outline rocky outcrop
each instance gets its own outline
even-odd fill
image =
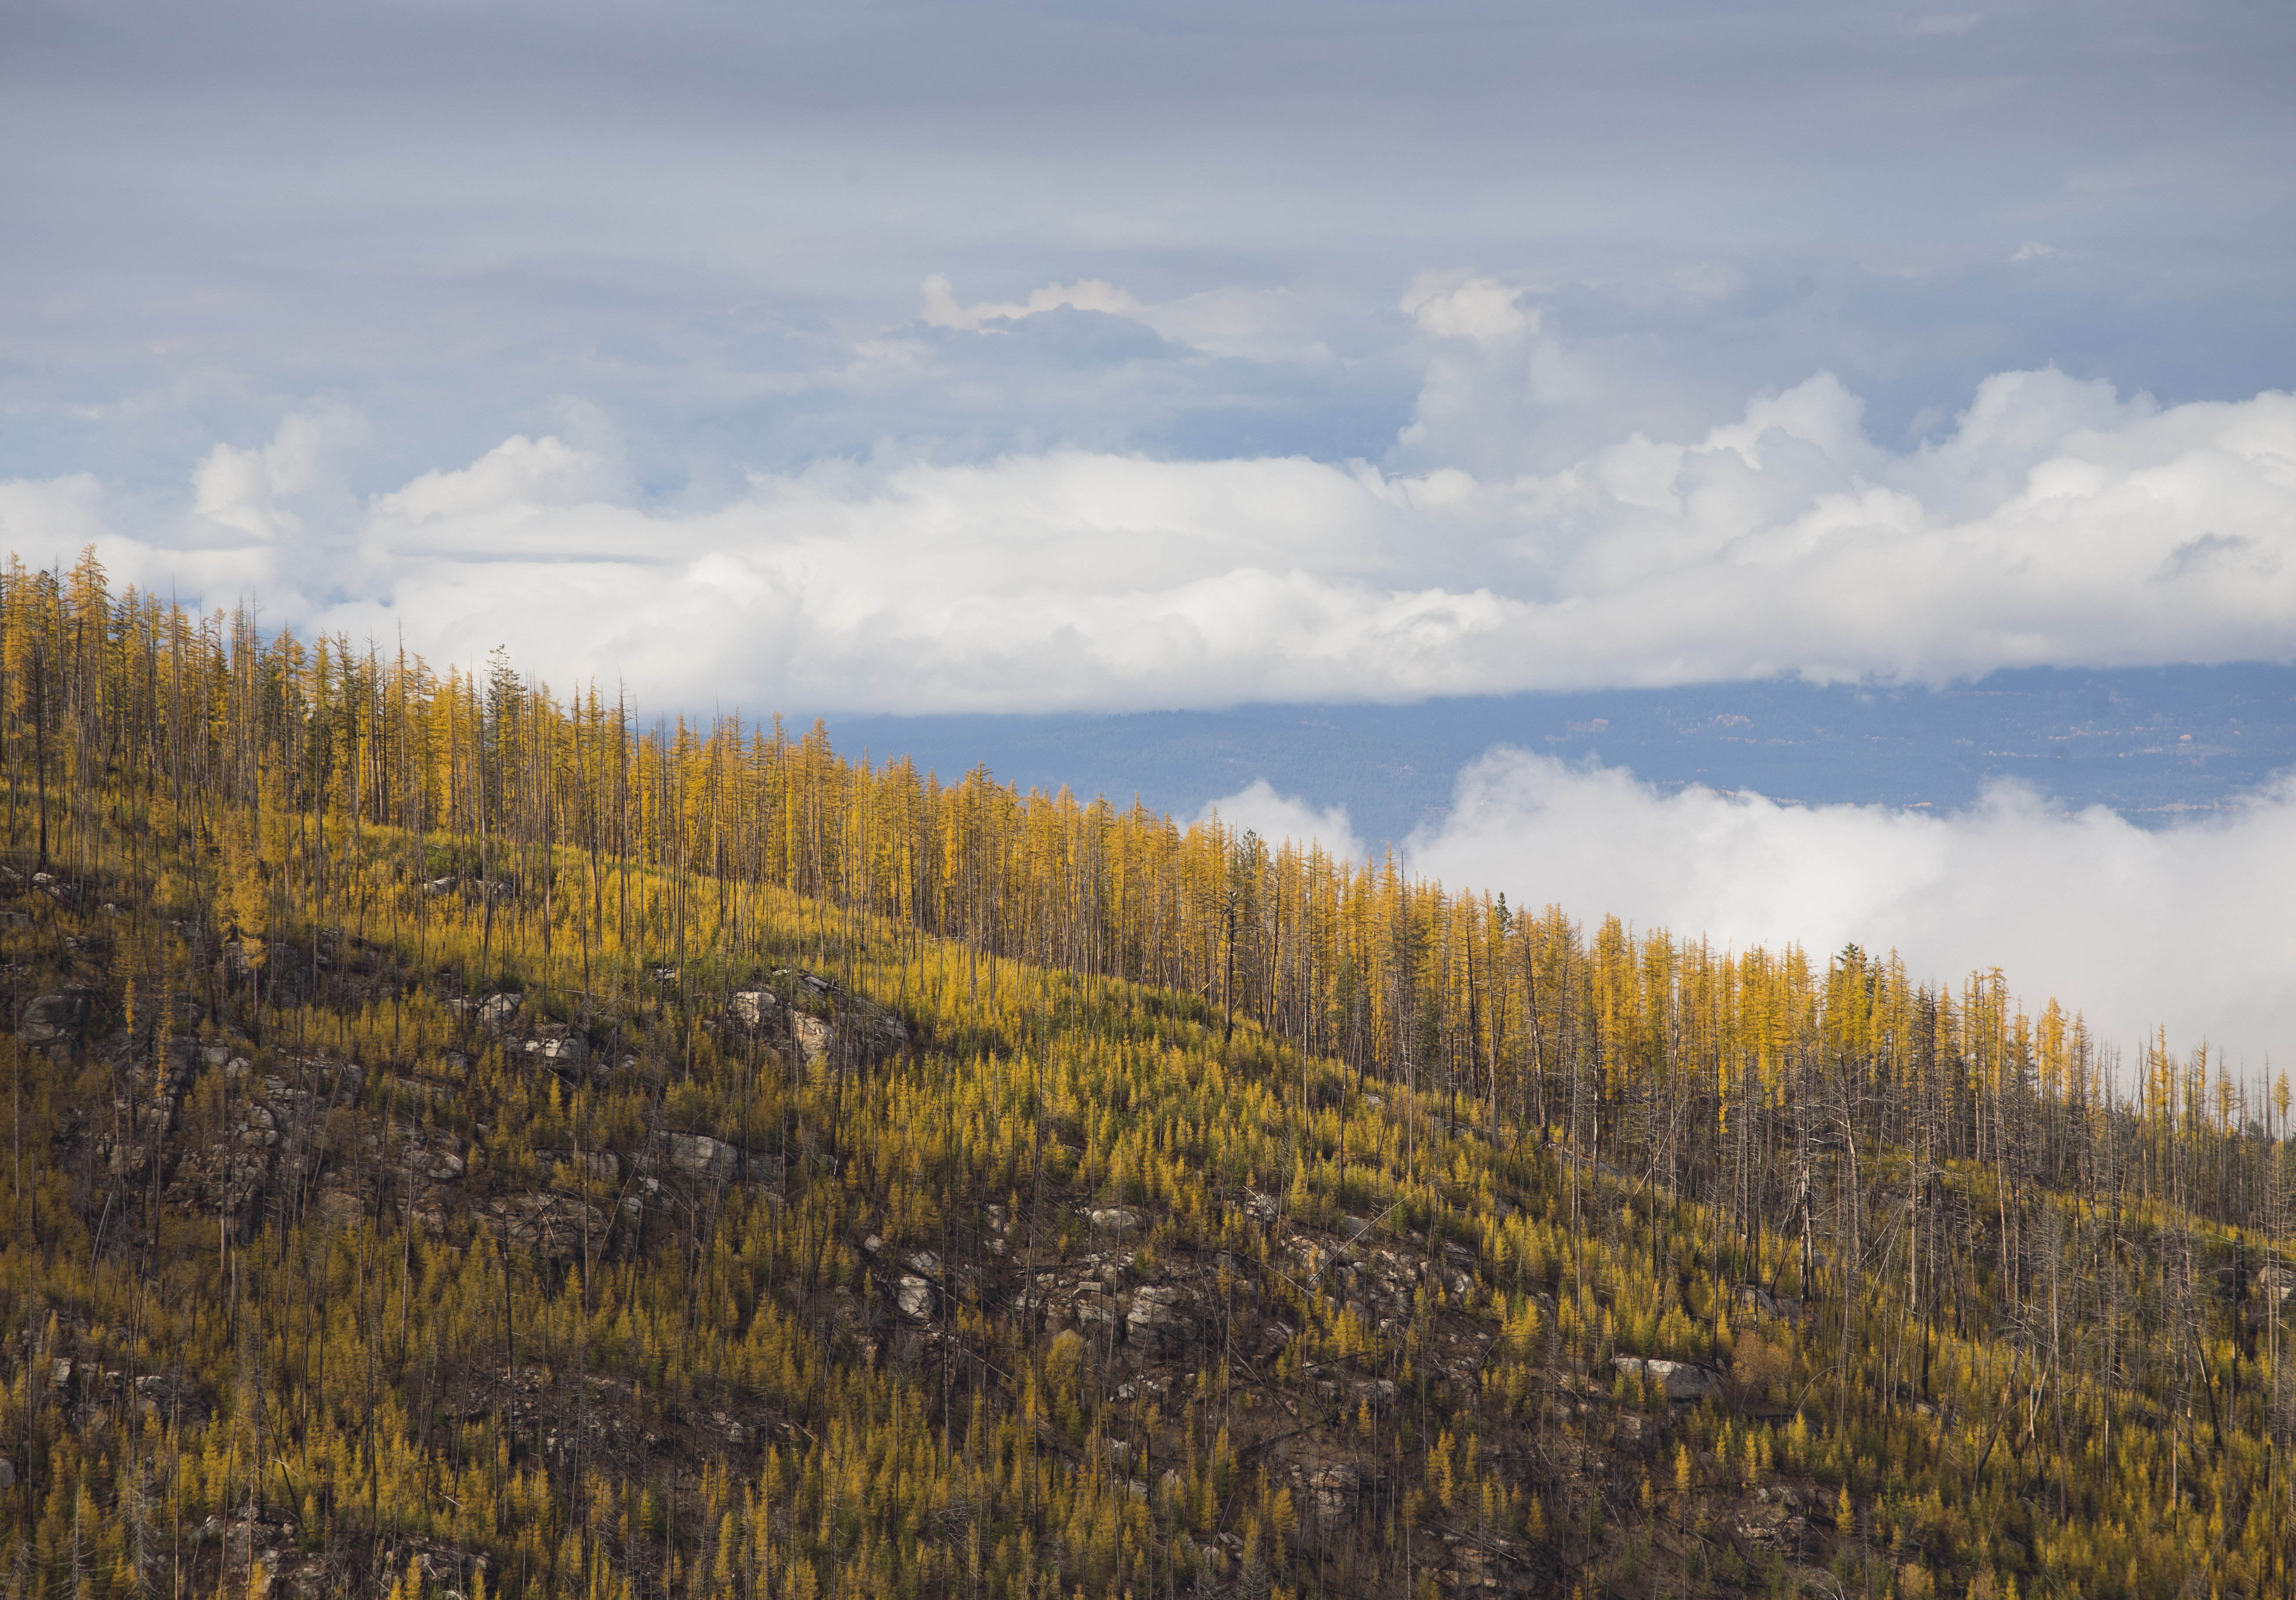
[[[588,1039],[563,1024],[547,1024],[537,1030],[534,1037],[512,1041],[505,1046],[506,1053],[568,1075],[579,1074],[591,1064],[592,1053]]]
[[[735,1146],[704,1135],[665,1131],[653,1136],[652,1149],[658,1163],[677,1176],[693,1181],[724,1184],[740,1177],[743,1166],[742,1153]]]
[[[89,1019],[91,991],[82,988],[74,988],[39,996],[26,1004],[19,1026],[19,1037],[24,1043],[35,1045],[78,1042],[84,1034]]]
[[[1152,1360],[1177,1358],[1193,1343],[1197,1329],[1194,1298],[1185,1287],[1169,1284],[1144,1285],[1133,1292],[1126,1317],[1127,1343],[1141,1359]]]
[[[1612,1358],[1612,1366],[1620,1374],[1640,1378],[1646,1385],[1659,1388],[1669,1402],[1692,1402],[1721,1391],[1720,1379],[1714,1374],[1695,1365],[1666,1359],[1617,1356]]]
[[[1348,1462],[1308,1466],[1302,1474],[1317,1529],[1328,1536],[1347,1527],[1353,1520],[1364,1489],[1365,1474],[1360,1468]]]
[[[795,1013],[791,1019],[791,1032],[800,1056],[808,1067],[827,1056],[832,1040],[831,1028],[825,1022],[805,1013]]]
[[[789,982],[793,998],[767,987],[738,991],[728,997],[727,1019],[740,1030],[793,1045],[800,1060],[808,1065],[825,1060],[840,1066],[867,1065],[908,1046],[913,1037],[906,1023],[885,1008],[840,990],[829,981],[810,973],[787,974],[775,974]],[[833,1022],[815,1013],[825,1001],[833,1012]]]
[[[491,1199],[474,1209],[475,1224],[495,1241],[517,1249],[538,1251],[554,1260],[572,1260],[581,1253],[586,1239],[594,1247],[606,1233],[607,1216],[595,1206],[564,1194],[530,1192]]]

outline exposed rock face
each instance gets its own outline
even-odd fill
[[[506,1028],[517,1016],[523,1005],[523,996],[519,994],[504,993],[490,997],[480,1003],[478,1012],[480,1022],[490,1028]]]
[[[356,1099],[365,1080],[361,1071],[349,1063],[316,1059],[298,1063],[299,1084],[275,1074],[256,1075],[245,1057],[230,1055],[222,1069],[226,1080],[247,1085],[244,1097],[234,1095],[226,1119],[201,1125],[168,1165],[165,1194],[169,1202],[234,1218],[248,1227],[267,1196],[292,1192],[317,1171],[325,1159],[324,1131],[330,1109]],[[437,1143],[421,1132],[386,1150],[380,1128],[370,1123],[357,1136],[360,1164],[386,1166],[406,1178],[419,1180],[460,1146],[444,1129],[435,1130]],[[144,1136],[148,1114],[153,1132],[176,1112],[179,1091],[191,1077],[189,1057],[173,1067],[159,1098],[136,1108],[135,1141],[122,1141],[109,1149],[115,1170],[132,1172],[140,1169],[158,1139]],[[364,1202],[343,1206],[346,1217],[364,1210]]]
[[[934,1307],[936,1292],[928,1279],[914,1274],[901,1276],[896,1282],[895,1296],[898,1308],[902,1316],[916,1321],[930,1321]]]
[[[589,1042],[579,1034],[562,1026],[553,1026],[541,1030],[537,1037],[512,1043],[508,1049],[560,1071],[577,1071],[588,1064],[591,1055]]]
[[[1363,1489],[1363,1473],[1351,1464],[1340,1463],[1310,1468],[1305,1477],[1318,1528],[1327,1534],[1342,1530],[1352,1521]]]
[[[436,1182],[459,1181],[465,1174],[466,1163],[458,1151],[459,1142],[452,1132],[441,1128],[428,1129],[419,1141],[409,1138],[409,1163],[423,1176]]]
[[[78,1040],[85,1031],[89,1015],[89,990],[72,989],[37,997],[25,1005],[18,1036],[27,1044],[42,1045]]]
[[[537,1249],[556,1260],[571,1260],[581,1252],[586,1234],[594,1242],[605,1233],[606,1216],[594,1206],[566,1195],[530,1192],[494,1199],[475,1209],[476,1222],[492,1237],[514,1248]]]
[[[1180,1286],[1166,1284],[1150,1284],[1135,1291],[1126,1319],[1128,1342],[1143,1358],[1154,1359],[1177,1355],[1186,1348],[1196,1330],[1192,1297]]]
[[[739,1176],[742,1166],[742,1153],[732,1145],[704,1136],[667,1131],[656,1136],[664,1160],[676,1173],[693,1180],[718,1183],[730,1182]]]
[[[794,981],[804,992],[796,1006],[770,989],[739,991],[730,996],[728,1016],[733,1024],[750,1031],[791,1038],[800,1059],[809,1065],[826,1057],[844,1065],[870,1063],[909,1046],[911,1031],[900,1017],[849,994],[838,997],[835,1026],[801,1008],[807,996],[828,998],[840,993],[829,981],[809,973],[799,973]]]
[[[1612,1366],[1622,1374],[1639,1375],[1645,1383],[1661,1387],[1668,1401],[1694,1401],[1720,1391],[1719,1379],[1712,1373],[1693,1365],[1665,1359],[1620,1356],[1612,1358]]]

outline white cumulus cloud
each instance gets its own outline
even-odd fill
[[[2296,633],[2296,397],[2162,407],[2047,370],[1987,379],[1948,436],[1904,453],[1866,438],[1858,400],[1828,375],[1750,401],[1740,419],[1685,441],[1629,436],[1554,472],[1490,477],[1448,467],[1401,474],[1293,456],[1183,462],[1069,449],[953,465],[833,460],[753,478],[731,499],[693,509],[645,504],[611,456],[554,438],[515,437],[473,462],[355,497],[327,464],[357,418],[292,416],[268,446],[210,453],[182,522],[124,529],[105,521],[102,491],[78,479],[14,483],[0,499],[14,543],[32,555],[81,542],[92,529],[120,576],[210,602],[259,595],[268,620],[398,637],[439,658],[471,659],[499,641],[556,681],[624,677],[671,701],[898,711],[1218,706],[1250,700],[1408,700],[1431,694],[1702,682],[1772,676],[1939,681],[2020,664],[2112,666],[2289,658]]]
[[[1607,914],[1735,948],[1799,942],[1818,959],[1852,941],[1874,952],[1897,948],[1915,977],[1949,981],[1998,965],[2032,1013],[2052,997],[2085,1013],[2101,1037],[2131,1054],[2161,1026],[2180,1051],[2208,1042],[2251,1075],[2296,1036],[2296,997],[2285,979],[2296,964],[2296,928],[2285,914],[2296,893],[2296,781],[2286,780],[2233,814],[2150,832],[2100,808],[2067,816],[2013,786],[1997,789],[1970,810],[1943,815],[1874,806],[1798,806],[1694,787],[1664,795],[1622,770],[1574,766],[1518,751],[1496,750],[1461,775],[1451,815],[1407,841],[1410,866],[1452,886],[1503,891],[1519,907],[1557,903],[1588,923]]]
[[[1399,306],[1427,333],[1438,339],[1464,339],[1488,343],[1538,330],[1539,317],[1536,310],[1527,312],[1517,304],[1523,291],[1489,277],[1468,276],[1454,283],[1447,275],[1423,275],[1402,299]]]
[[[1365,857],[1365,844],[1356,835],[1345,806],[1317,808],[1300,798],[1280,794],[1266,779],[1258,779],[1240,792],[1208,804],[1193,821],[1198,823],[1216,819],[1233,831],[1254,831],[1273,848],[1288,843],[1302,849],[1314,844],[1334,859],[1354,861]]]

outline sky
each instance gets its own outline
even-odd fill
[[[34,562],[96,546],[117,579],[467,663],[497,645],[552,685],[622,681],[657,708],[866,714],[1097,713],[1626,690],[1762,680],[1944,686],[2005,669],[2284,663],[2296,654],[2296,13],[2267,4],[1988,7],[1318,5],[53,4],[24,0],[0,22],[0,540]],[[2163,832],[2005,790],[1948,816],[1656,788],[1628,771],[1515,751],[1498,737],[1410,849],[1445,879],[1735,939],[1900,947],[1925,971],[1999,964],[2134,1037],[2158,1020],[2254,1063],[2296,1047],[2296,1002],[2276,997],[2296,945],[2258,896],[2296,860],[2287,791],[2265,783],[2237,814]],[[1355,840],[1333,795],[1242,787],[1223,812]]]

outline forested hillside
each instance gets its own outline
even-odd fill
[[[2285,1079],[2265,1100],[2167,1038],[2123,1056],[2054,999],[2028,1012],[1998,972],[1939,986],[1870,951],[1723,950],[1146,813],[856,761],[771,723],[643,724],[593,689],[556,696],[501,661],[472,676],[340,639],[299,640],[111,590],[95,562],[0,577],[7,808],[0,922],[12,1019],[0,1316],[0,1581],[11,1595],[651,1596],[1552,1595],[2285,1596],[2295,1512]]]

